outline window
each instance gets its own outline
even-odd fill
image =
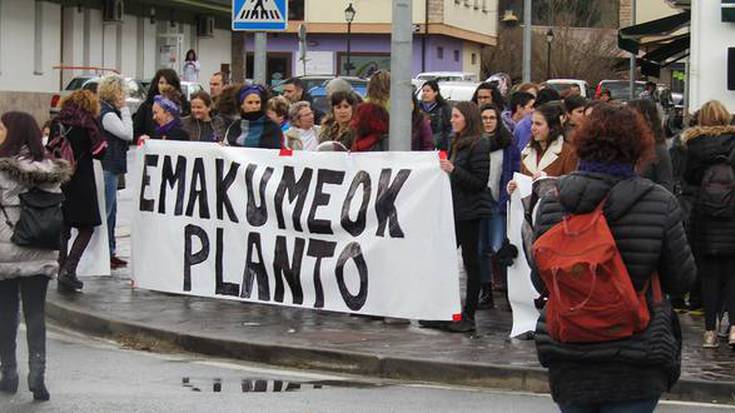
[[[443,59],[444,57],[444,48],[440,46],[441,47],[437,47],[437,58],[439,59]]]
[[[476,65],[477,63],[477,55],[476,53],[472,53],[471,56],[471,63],[472,65]]]
[[[305,20],[305,0],[288,0],[288,20],[296,20],[301,21]]]
[[[482,0],[482,12],[484,13],[488,13],[489,11],[487,5],[487,0]]]
[[[36,1],[35,4],[34,38],[34,75],[43,75],[43,3],[40,1]]]
[[[460,51],[458,50],[454,50],[454,60],[455,62],[459,62],[460,60]]]
[[[465,7],[470,7],[470,0],[464,0],[464,3]]]
[[[479,10],[479,4],[480,0],[474,0],[473,5],[474,10]]]

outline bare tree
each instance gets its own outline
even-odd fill
[[[570,78],[587,80],[591,84],[596,84],[599,80],[618,76],[614,64],[621,53],[617,47],[616,29],[598,28],[609,13],[601,13],[600,3],[593,0],[550,0],[552,9],[544,9],[550,16],[544,20],[555,22],[552,27],[554,38],[551,44],[551,78]],[[486,75],[502,71],[508,73],[516,83],[522,77],[522,66],[523,30],[520,26],[509,27],[501,24],[498,36],[498,47],[489,48],[483,53],[482,68]],[[537,82],[545,80],[547,73],[547,47],[546,32],[549,26],[536,26],[533,31],[532,46],[532,79]]]

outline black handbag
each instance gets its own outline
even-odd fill
[[[18,246],[41,249],[58,250],[60,237],[63,226],[62,204],[65,198],[63,194],[44,191],[37,188],[34,188],[25,193],[19,194],[20,204],[20,217],[16,223],[12,223],[4,207],[0,204],[7,225],[13,229],[12,242]]]

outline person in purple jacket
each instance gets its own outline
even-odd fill
[[[411,151],[430,151],[435,149],[433,134],[431,127],[431,121],[420,109],[418,100],[412,92],[412,130]]]
[[[516,123],[515,128],[513,132],[513,136],[519,151],[522,151],[528,144],[531,138],[532,113],[528,113],[523,119]],[[542,105],[549,102],[562,100],[559,94],[554,88],[546,87],[539,92],[533,106],[537,108]]]

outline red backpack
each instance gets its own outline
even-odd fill
[[[533,245],[533,254],[539,273],[549,292],[549,297],[546,306],[546,328],[553,339],[566,343],[588,343],[610,341],[625,338],[643,330],[648,326],[650,315],[645,295],[647,288],[639,293],[634,287],[603,212],[606,197],[591,213],[567,216],[535,241]],[[654,274],[654,285],[659,281]]]

